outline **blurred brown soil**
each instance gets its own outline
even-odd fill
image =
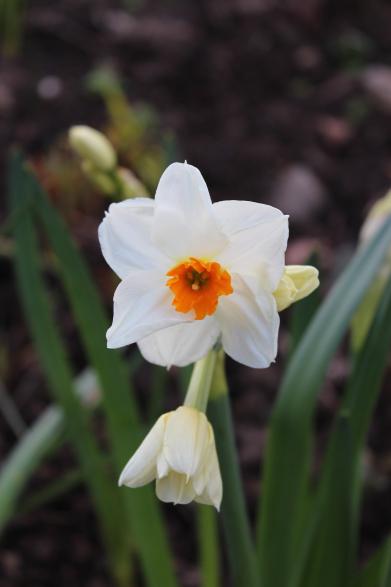
[[[108,62],[119,72],[131,102],[146,102],[155,108],[163,128],[172,129],[177,137],[179,156],[200,167],[215,199],[250,199],[278,205],[291,216],[291,241],[288,262],[303,263],[315,245],[320,254],[324,290],[355,248],[359,228],[371,202],[388,190],[391,178],[391,6],[386,2],[309,0],[305,2],[262,0],[139,1],[137,10],[128,13],[120,0],[33,0],[28,7],[22,51],[17,57],[1,59],[0,96],[1,169],[9,146],[16,143],[37,160],[70,125],[80,122],[102,127],[107,119],[101,101],[86,90],[85,77],[94,67]],[[17,518],[5,534],[0,555],[0,587],[44,587],[61,586],[106,587],[110,585],[89,500],[83,488],[79,488],[39,510]],[[288,316],[284,314],[279,361],[265,372],[228,363],[239,451],[251,513],[255,513],[261,461],[267,425],[286,357]],[[15,293],[10,259],[0,258],[0,305],[6,309],[1,348],[7,362],[6,383],[27,423],[32,423],[50,401]],[[362,527],[362,554],[364,558],[383,540],[391,525],[391,390],[388,377],[370,435],[367,462],[369,477]],[[182,586],[196,587],[200,580],[196,564],[196,541],[193,537],[193,509],[164,506]],[[76,209],[78,222],[72,224],[73,233],[85,252],[110,308],[112,282],[100,255],[95,232],[105,205],[94,202]],[[343,351],[334,361],[318,405],[317,427],[320,454],[349,369]],[[40,468],[29,488],[29,493],[66,472],[75,463],[68,448]],[[61,323],[76,369],[85,363],[68,310],[60,299]],[[0,455],[4,458],[16,440],[5,422],[1,422]],[[143,370],[139,377],[140,395],[145,387]],[[0,205],[5,218],[5,198]]]

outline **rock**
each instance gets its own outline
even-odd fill
[[[383,65],[371,65],[361,74],[360,81],[362,86],[367,92],[376,106],[385,112],[391,115],[391,67]]]
[[[291,220],[294,224],[302,226],[314,219],[324,210],[327,202],[327,193],[322,183],[315,173],[308,167],[302,164],[293,164],[281,172],[272,189],[271,202],[278,208],[286,214],[291,215]]]

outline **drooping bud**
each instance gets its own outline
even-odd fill
[[[111,144],[105,136],[100,132],[86,125],[78,125],[72,127],[69,132],[69,140],[72,147],[78,155],[88,162],[92,164],[97,170],[106,172],[111,171],[115,168],[117,161],[116,154]]]
[[[204,504],[212,505],[219,511],[222,498],[222,482],[216,450],[213,430],[204,413],[188,406],[181,406],[177,410],[164,414],[159,418],[135,453],[129,461],[122,472],[118,484],[134,488],[144,485],[156,479],[156,494],[162,501],[177,504],[185,504],[194,501]]]
[[[319,272],[315,267],[304,265],[290,265],[285,267],[284,273],[276,289],[273,294],[277,303],[277,308],[279,312],[287,308],[292,304],[310,295],[319,285]]]

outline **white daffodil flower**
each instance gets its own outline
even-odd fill
[[[222,483],[216,450],[213,430],[204,413],[191,407],[181,406],[176,410],[165,414],[160,417],[150,431],[138,449],[126,465],[119,479],[119,484],[134,488],[142,486],[156,479],[156,494],[161,501],[177,504],[186,504],[194,500],[200,503],[214,506],[219,511],[222,498]]]
[[[226,353],[239,362],[252,367],[267,367],[276,357],[279,319],[274,293],[284,272],[284,259],[288,235],[288,218],[274,207],[247,201],[224,201],[212,204],[207,186],[199,170],[188,164],[174,163],[167,168],[160,179],[155,199],[138,198],[111,205],[99,229],[100,242],[105,259],[122,280],[114,294],[114,316],[112,325],[107,333],[108,348],[117,348],[136,342],[145,358],[154,364],[183,366],[202,358],[220,338]]]

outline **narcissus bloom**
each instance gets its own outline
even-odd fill
[[[119,479],[119,485],[125,485],[132,488],[140,487],[156,479],[156,491],[158,498],[165,502],[171,502],[175,504],[186,504],[194,500],[203,504],[213,505],[219,510],[222,498],[222,483],[215,445],[213,430],[204,413],[191,407],[181,406],[177,410],[164,414],[159,418],[142,443],[125,467]]]
[[[288,219],[277,208],[248,201],[225,201],[212,204],[206,184],[200,172],[192,165],[175,163],[168,167],[160,179],[155,199],[138,198],[111,205],[99,229],[100,242],[105,259],[122,280],[115,293],[113,323],[107,333],[108,348],[115,348],[137,342],[144,357],[155,364],[183,366],[201,359],[220,339],[226,353],[237,361],[252,367],[267,367],[276,357],[279,319],[274,293],[284,272],[284,259],[288,235]]]

